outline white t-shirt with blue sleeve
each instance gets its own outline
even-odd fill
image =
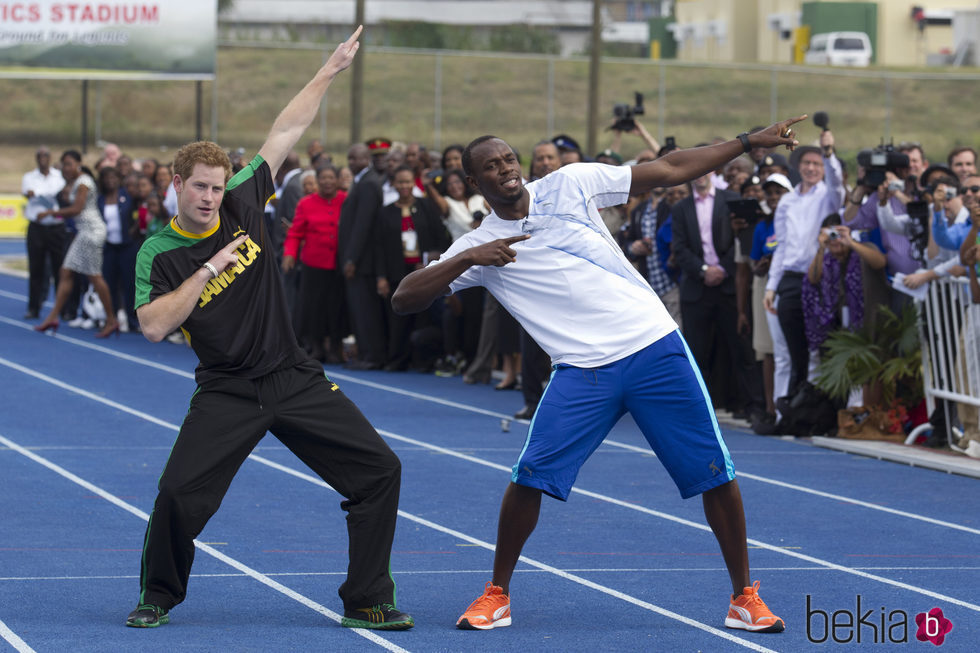
[[[452,292],[475,286],[485,286],[551,357],[553,363],[593,368],[614,362],[639,351],[678,328],[651,287],[628,261],[600,218],[597,209],[626,203],[631,182],[631,167],[576,162],[526,185],[530,197],[529,216],[520,220],[504,220],[491,212],[477,229],[462,236],[440,257],[443,262],[467,249],[497,239],[527,234],[532,237],[511,246],[517,252],[516,261],[501,267],[473,265],[449,285]]]

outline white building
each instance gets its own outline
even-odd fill
[[[367,45],[383,45],[385,41],[385,21],[419,21],[480,28],[518,24],[553,29],[558,33],[562,56],[585,52],[591,36],[593,3],[589,0],[546,1],[532,0],[366,0],[365,5],[365,36],[361,38]],[[352,0],[236,0],[233,6],[219,15],[219,31],[222,38],[245,41],[335,39],[347,34],[354,21],[356,1]],[[646,14],[665,10],[664,2],[620,2],[612,5],[616,14],[625,16],[627,6],[634,10],[636,21],[615,21],[609,7],[603,9],[603,41],[645,44],[649,41]],[[635,11],[635,6],[644,6],[647,11]]]

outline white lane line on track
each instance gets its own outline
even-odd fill
[[[10,299],[23,301],[27,301],[28,297],[24,295],[4,290],[0,290],[0,296]]]
[[[747,539],[748,544],[824,567],[896,587],[979,612],[980,606],[917,586],[905,583],[789,550],[754,539]],[[34,377],[107,405],[113,406],[130,414],[174,430],[179,428],[140,411],[97,396],[86,391],[4,359],[0,357],[0,363]],[[573,492],[598,500],[707,532],[711,532],[708,526],[652,509],[579,488],[572,488]],[[480,465],[504,471],[511,471],[508,467],[465,454],[379,429],[381,434],[402,442],[406,442]],[[493,545],[400,510],[399,515],[438,531],[453,535],[472,544],[493,550]],[[333,489],[319,478],[252,454],[249,458],[292,476],[326,488]],[[551,571],[557,575],[578,582],[577,577],[545,564],[522,557],[521,560],[532,566]],[[730,638],[729,634],[702,624],[703,629]],[[643,607],[648,606],[639,599],[623,599]],[[610,595],[619,597],[619,592],[605,587]],[[591,582],[581,578],[582,584],[592,587]]]
[[[728,573],[724,566],[713,567],[687,568],[683,567],[633,568],[613,568],[605,567],[583,568],[562,568],[563,572],[576,573],[600,574],[615,573],[641,574],[650,573],[658,574],[677,573]],[[134,574],[122,575],[60,576],[22,576],[0,577],[0,582],[83,581],[108,580],[138,580],[140,575]],[[855,569],[885,571],[979,571],[980,567],[956,566],[917,567],[901,566],[889,566],[887,567],[851,567]],[[440,569],[418,570],[399,570],[396,574],[420,576],[433,575],[489,574],[493,571],[487,567],[479,569]],[[346,577],[347,571],[321,572],[310,571],[296,572],[268,572],[264,575],[271,577]],[[788,572],[837,571],[823,566],[795,566],[791,567],[753,567],[753,571]],[[192,573],[190,578],[243,578],[249,575],[242,573]],[[515,569],[515,575],[548,573],[539,569]]]
[[[980,529],[929,517],[915,513],[894,509],[842,495],[826,492],[737,470],[737,476],[743,478],[769,484],[796,491],[853,505],[976,535],[980,535]],[[441,399],[383,384],[368,381],[344,374],[328,372],[329,378],[366,386],[385,391],[456,408],[468,412],[473,412],[524,424],[529,424],[528,420],[516,420],[508,415]],[[150,367],[182,377],[193,379],[194,375],[183,370],[113,350],[109,348],[68,336],[56,335],[58,339],[138,364]],[[602,444],[654,457],[656,456],[650,449],[620,442],[607,438]],[[0,322],[23,328],[29,329],[30,325],[0,316]]]
[[[522,555],[519,560],[528,565],[595,590],[658,614],[756,651],[776,653],[764,647],[703,623],[621,592]],[[494,551],[494,545],[490,543],[407,512],[403,510],[398,510],[400,517],[490,551]],[[319,477],[283,466],[258,456],[251,456],[257,461],[317,486],[333,489]],[[378,433],[387,434],[383,430]]]
[[[195,544],[198,549],[239,571],[245,575],[271,588],[338,623],[341,621],[341,615],[279,583],[271,578],[224,554],[210,546],[195,540]],[[0,435],[0,443],[104,499],[110,503],[138,517],[144,521],[148,521],[149,515],[141,510],[67,470]],[[360,636],[390,651],[404,653],[408,651],[376,635],[372,632],[361,629],[349,629],[352,633]]]
[[[51,334],[43,334],[51,338],[105,354],[127,361],[193,380],[194,374],[174,367],[128,354],[93,342],[89,342],[76,337],[55,333]],[[5,317],[0,316],[0,322],[27,330],[33,330],[32,325]]]
[[[816,496],[850,504],[890,514],[976,535],[980,535],[980,529],[970,527],[963,525],[892,508],[842,495],[822,491],[795,484],[785,482],[742,471],[736,470],[736,477],[745,478]],[[607,440],[606,443],[613,446],[631,450],[642,453],[650,453],[649,450],[636,446]]]
[[[772,653],[776,652],[713,627],[623,593],[521,555],[520,560],[526,564],[580,584],[711,634],[754,651]],[[1,364],[61,388],[175,431],[180,428],[132,408],[117,403],[7,360],[0,357]],[[0,435],[0,443],[32,459],[146,520],[149,516],[141,511]],[[271,579],[226,556],[213,548],[195,541],[196,545],[203,551],[250,575],[264,583],[317,610],[339,620],[339,616],[288,589]],[[399,516],[477,546],[493,551],[494,545],[404,511],[398,510]],[[318,477],[295,470],[252,453],[249,459],[318,486],[334,490]],[[391,644],[385,640],[376,638],[385,644]],[[363,636],[374,635],[366,632]]]
[[[12,646],[19,653],[35,653],[34,649],[25,642],[15,633],[0,619],[0,636]]]
[[[948,601],[956,605],[980,612],[980,605],[971,603],[916,586],[879,576],[803,554],[761,541],[749,538],[747,542],[750,546],[754,546],[802,560],[831,569],[873,580],[944,601]],[[710,528],[706,525],[631,503],[598,493],[573,487],[572,492],[598,500],[711,533]],[[384,435],[396,440],[413,444],[484,466],[509,472],[511,468],[465,454],[386,431],[378,430]]]

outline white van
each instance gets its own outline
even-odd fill
[[[870,38],[864,32],[830,32],[811,36],[809,47],[805,54],[804,62],[810,64],[820,64],[838,66],[853,66],[866,67],[870,64],[872,53]]]

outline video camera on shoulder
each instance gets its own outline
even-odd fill
[[[611,128],[613,130],[627,132],[632,131],[636,127],[634,115],[644,115],[643,96],[640,92],[635,92],[635,101],[633,106],[626,104],[614,104],[613,111],[616,121]]]
[[[866,188],[875,189],[885,181],[887,171],[898,175],[898,169],[909,168],[909,159],[907,154],[896,151],[893,144],[882,144],[875,148],[862,150],[857,155],[858,164],[864,168],[865,174],[864,178],[858,181]]]

